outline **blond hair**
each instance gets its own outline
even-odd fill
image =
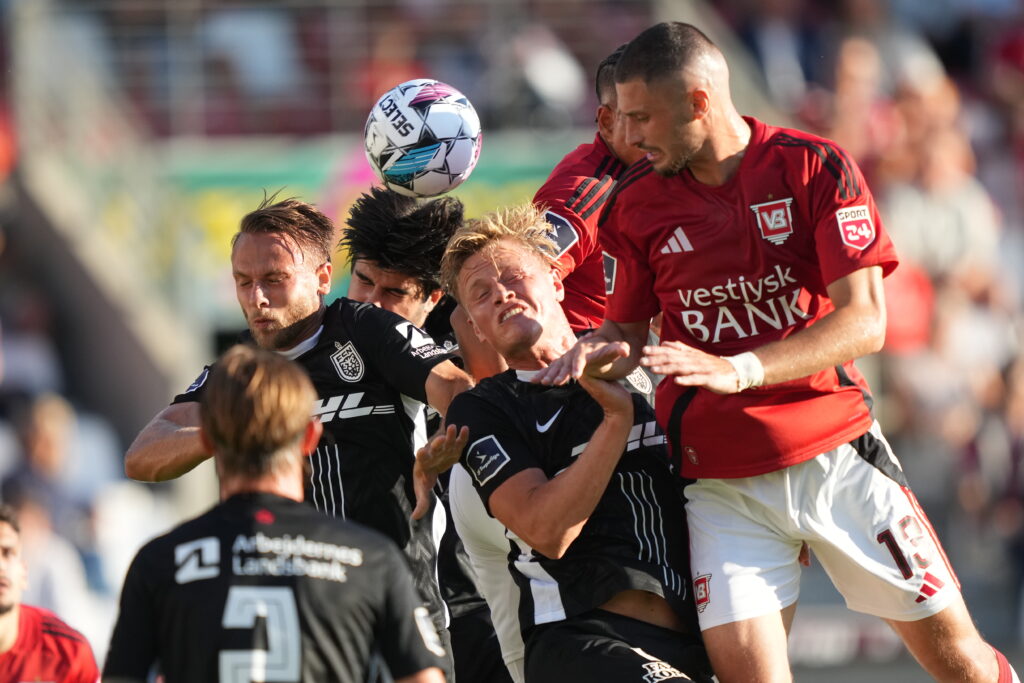
[[[547,221],[543,212],[532,204],[522,204],[501,209],[465,223],[457,230],[449,241],[441,262],[441,282],[446,291],[458,300],[457,286],[459,273],[466,260],[500,240],[511,241],[525,248],[528,253],[532,253],[548,265],[553,265],[556,246],[550,235],[552,227]]]
[[[227,351],[212,368],[200,405],[201,426],[213,444],[221,475],[237,475],[253,478],[261,477],[278,470],[299,452],[291,447],[297,444],[310,420],[311,410],[316,394],[306,373],[300,366],[275,353],[237,344]]]

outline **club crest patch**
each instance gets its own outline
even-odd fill
[[[711,574],[706,574],[695,577],[694,582],[694,596],[698,612],[702,613],[710,602],[710,582]]]
[[[336,350],[330,357],[332,363],[340,378],[347,382],[357,382],[361,380],[365,371],[364,363],[351,341],[343,345],[339,342],[335,342]]]
[[[875,238],[875,229],[870,211],[866,205],[861,205],[839,209],[836,213],[838,226],[843,244],[862,251],[872,244]]]
[[[641,367],[637,367],[631,372],[625,378],[632,387],[642,394],[650,394],[653,388],[653,383],[650,378]]]
[[[468,448],[466,463],[478,486],[482,486],[496,475],[511,459],[494,436],[490,435],[473,442]]]
[[[754,212],[762,237],[774,245],[779,245],[786,241],[793,232],[793,224],[790,206],[793,201],[792,197],[783,199],[753,205],[749,208]]]

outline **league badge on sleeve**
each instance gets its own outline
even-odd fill
[[[617,267],[617,260],[612,256],[606,252],[602,252],[604,273],[605,289],[606,295],[610,295],[614,292]]]
[[[838,226],[843,243],[850,247],[860,250],[866,249],[875,239],[875,229],[869,208],[865,205],[860,205],[839,209],[836,213]]]
[[[482,486],[499,472],[511,459],[494,436],[490,435],[474,442],[468,447],[467,465],[478,486]]]
[[[548,237],[556,244],[556,249],[555,258],[560,257],[568,251],[570,247],[579,241],[579,237],[576,231],[568,220],[561,216],[551,211],[546,211],[545,218],[552,228],[548,232]]]

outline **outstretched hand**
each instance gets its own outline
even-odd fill
[[[432,437],[424,446],[417,450],[413,471],[413,483],[416,500],[416,505],[411,515],[413,521],[422,518],[429,510],[432,490],[440,473],[447,470],[457,463],[468,441],[469,435],[468,427],[457,428],[453,425],[448,425]]]
[[[629,344],[621,341],[610,342],[596,335],[588,335],[578,340],[567,352],[540,371],[533,377],[532,382],[547,385],[562,385],[573,379],[579,379],[585,373],[593,377],[600,376],[609,370],[615,360],[629,355]]]
[[[672,381],[678,385],[702,387],[718,394],[729,394],[736,393],[738,389],[738,376],[735,368],[730,362],[718,356],[710,354],[676,341],[664,341],[660,345],[643,347],[640,360],[640,364],[655,373],[672,377]]]

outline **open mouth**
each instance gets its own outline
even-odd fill
[[[516,306],[511,308],[501,315],[499,319],[499,323],[503,323],[515,315],[525,312],[525,308],[521,306]]]

